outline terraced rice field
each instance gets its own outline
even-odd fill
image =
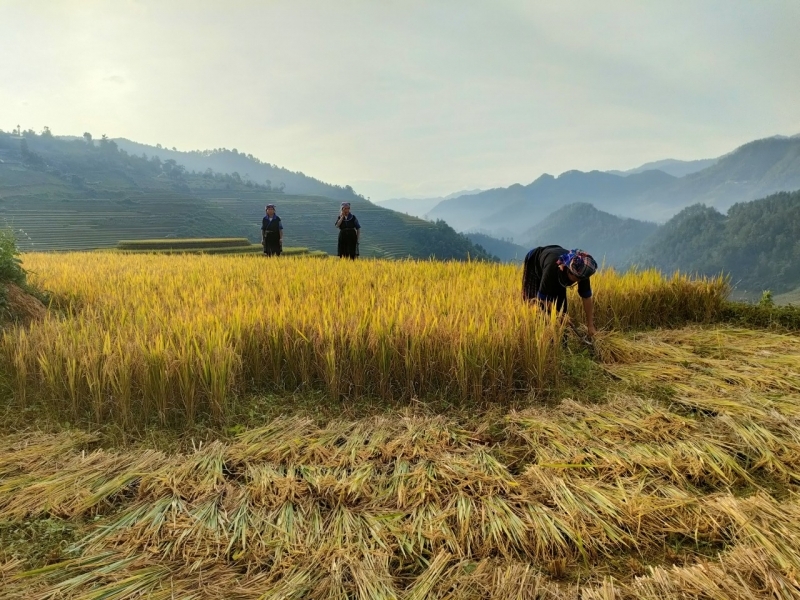
[[[218,224],[224,214],[216,207],[203,207],[199,212],[196,198],[180,194],[159,192],[140,195],[125,200],[104,198],[67,199],[57,202],[10,198],[0,206],[0,227],[13,229],[21,251],[83,250],[115,247],[118,241],[125,239],[164,238],[177,235],[181,237],[196,236],[217,231]],[[231,234],[258,237],[258,226],[251,232],[243,222],[241,228]],[[35,201],[38,207],[28,208]]]
[[[339,202],[331,199],[311,196],[293,196],[271,195],[268,201],[277,203],[279,213],[285,224],[285,234],[292,244],[318,249],[333,255],[337,253],[337,231],[333,226],[339,211]],[[427,230],[435,225],[422,223],[416,218],[403,214],[388,211],[367,201],[352,200],[352,212],[357,215],[363,227],[360,256],[378,258],[407,258],[411,247],[409,240],[416,236],[425,236]],[[218,191],[198,192],[201,197],[243,219],[253,223],[256,229],[260,226],[261,212],[252,212],[252,206],[257,205],[263,212],[264,195],[255,192],[250,194],[240,193],[228,197]]]

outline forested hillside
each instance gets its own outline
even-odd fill
[[[758,201],[736,204],[729,209],[726,215],[711,207],[697,205],[686,208],[657,231],[645,245],[636,262],[668,271],[678,270],[709,275],[723,271],[731,275],[732,282],[738,290],[752,293],[767,289],[777,292],[785,292],[800,286],[800,191],[775,194]]]
[[[237,172],[225,173],[207,170],[197,174],[171,158],[129,154],[108,138],[57,139],[46,129],[40,136],[31,131],[12,134],[0,132],[0,226],[12,227],[22,250],[56,250],[113,247],[121,239],[145,239],[163,237],[247,237],[254,242],[260,240],[260,224],[266,202],[277,203],[286,228],[287,244],[336,253],[336,229],[332,226],[340,207],[340,198],[284,193],[281,187],[255,182]],[[492,259],[489,255],[444,223],[432,223],[382,208],[352,195],[353,211],[358,214],[364,228],[360,251],[364,257],[400,257],[456,259]]]

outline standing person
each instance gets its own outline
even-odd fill
[[[554,302],[557,310],[563,314],[567,313],[567,288],[577,284],[578,295],[581,297],[585,313],[589,336],[593,337],[596,333],[593,315],[593,299],[590,278],[597,270],[597,263],[591,255],[579,249],[568,250],[556,245],[533,248],[526,256],[524,261],[522,289],[524,299],[528,301],[536,301],[545,308],[549,308]]]
[[[283,226],[280,218],[276,213],[275,204],[268,204],[265,209],[266,213],[262,220],[262,243],[264,250],[264,255],[269,256],[280,256],[282,251],[283,235]]]
[[[360,225],[358,220],[355,215],[350,212],[350,202],[342,202],[340,214],[334,225],[339,229],[338,244],[338,256],[341,258],[349,258],[353,260],[359,255]]]

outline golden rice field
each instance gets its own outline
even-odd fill
[[[365,419],[322,422],[291,414],[250,430],[175,453],[144,446],[106,448],[95,435],[80,431],[0,435],[0,539],[10,524],[62,523],[74,530],[71,538],[35,560],[11,544],[0,545],[0,598],[373,600],[567,599],[572,600],[795,599],[800,590],[800,337],[759,331],[691,326],[678,329],[603,335],[597,342],[597,373],[606,391],[595,404],[568,394],[555,403],[502,414],[432,416],[410,410]],[[479,265],[481,293],[460,285],[436,306],[452,306],[486,297],[504,325],[517,313],[501,284],[512,280],[513,270]],[[400,294],[399,279],[420,282],[411,265],[362,267],[326,264],[339,279],[360,276],[362,289],[377,279]],[[86,278],[81,284],[82,317],[87,323],[137,301],[108,293],[121,283],[111,278],[105,295]],[[443,279],[470,272],[462,265],[424,266],[437,274],[426,283],[433,303],[445,289]],[[147,325],[157,306],[166,326],[192,317],[163,310],[173,296],[164,294],[135,318]],[[199,260],[197,266],[217,265],[242,287],[247,262]],[[485,312],[471,306],[449,316],[477,326]],[[173,294],[194,297],[191,290],[180,291],[185,271],[175,268]],[[290,318],[272,295],[273,321]],[[635,281],[607,278],[602,286],[629,284],[636,298]],[[57,288],[56,268],[38,273]],[[209,308],[237,302],[209,296]],[[163,290],[139,270],[140,284]],[[315,314],[296,313],[323,323],[326,308]],[[604,319],[624,307],[604,307]],[[529,327],[551,327],[548,321],[533,321]],[[314,285],[299,277],[295,286]],[[290,265],[303,273],[310,265]],[[252,282],[260,294],[269,288]]]
[[[521,301],[519,267],[484,263],[360,261],[356,262],[310,259],[267,260],[262,257],[123,255],[108,253],[66,254],[25,254],[24,263],[33,284],[52,293],[56,304],[45,321],[4,331],[0,344],[0,370],[8,375],[18,407],[41,406],[74,422],[117,423],[128,429],[151,423],[191,424],[201,417],[221,424],[245,391],[262,390],[290,393],[316,390],[334,398],[422,399],[436,395],[461,401],[494,400],[558,385],[564,322]],[[608,270],[594,277],[597,326],[625,330],[712,320],[728,291],[725,280],[695,280],[680,276],[665,278],[653,271],[621,274]],[[573,302],[571,313],[577,323],[584,319],[578,302]]]

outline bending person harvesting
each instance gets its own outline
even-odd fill
[[[589,278],[597,271],[597,263],[591,255],[579,249],[568,250],[556,245],[536,247],[527,254],[524,261],[522,291],[524,300],[539,302],[544,308],[550,308],[555,302],[556,310],[563,314],[567,314],[567,288],[577,284],[578,295],[582,298],[589,336],[593,337],[596,333],[594,322],[592,290]]]

